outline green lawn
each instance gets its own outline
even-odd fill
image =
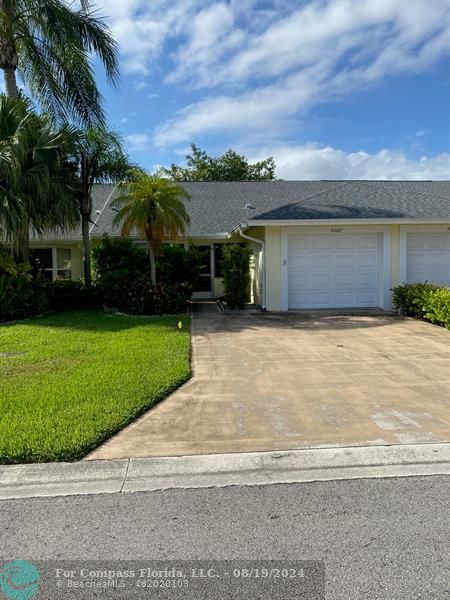
[[[148,318],[117,316],[95,310],[60,313],[20,323],[0,325],[0,462],[5,463],[79,459],[189,378],[190,374],[190,343],[188,319],[183,317],[183,328],[178,330],[179,317]],[[21,353],[5,357],[4,353]]]

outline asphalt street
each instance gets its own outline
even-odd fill
[[[390,479],[338,481],[266,486],[176,490],[154,492],[8,500],[0,502],[1,562],[14,559],[71,561],[80,559],[86,563],[102,559],[114,566],[114,561],[158,561],[180,565],[182,560],[215,559],[241,561],[252,559],[267,561],[320,560],[325,564],[327,600],[442,600],[450,598],[450,477],[432,476]],[[52,600],[75,597],[122,598],[112,590],[99,590],[93,595],[73,595],[62,589],[47,596]],[[261,580],[254,580],[246,593],[246,598],[263,598]],[[183,590],[183,598],[198,600],[198,591]],[[139,597],[176,597],[143,593]],[[201,598],[221,597],[205,591]],[[270,597],[286,597],[281,592]]]

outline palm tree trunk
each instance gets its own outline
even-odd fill
[[[83,249],[84,259],[84,272],[85,284],[87,288],[91,288],[91,249],[89,229],[90,225],[90,219],[89,215],[83,213],[81,214],[82,226]]]
[[[15,3],[11,0],[0,0],[0,67],[4,72],[4,78],[7,97],[18,97],[18,90],[16,78],[16,70],[18,63],[18,58],[14,34]]]
[[[18,90],[16,78],[16,73],[14,68],[9,67],[4,69],[4,78],[6,94],[9,97],[14,98],[18,97]]]
[[[20,229],[17,233],[15,248],[14,255],[15,253],[15,259],[19,262],[29,262],[29,222],[26,222]]]
[[[153,248],[151,244],[149,244],[148,249],[149,247],[150,267],[150,271],[152,287],[155,287],[157,282],[156,277],[156,265],[155,254]]]

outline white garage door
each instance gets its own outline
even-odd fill
[[[411,232],[407,234],[407,282],[422,282],[426,281],[439,284],[450,285],[450,233],[423,233]]]
[[[380,243],[378,234],[350,235],[288,235],[288,305],[290,309],[301,308],[373,307],[379,306],[379,296]]]

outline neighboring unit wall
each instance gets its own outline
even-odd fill
[[[278,311],[281,310],[281,227],[266,227],[265,235],[266,271],[266,302],[268,310]]]
[[[400,225],[391,225],[391,240],[392,246],[391,265],[392,280],[391,282],[393,288],[400,283],[400,265],[399,258],[400,254],[399,250],[400,246]]]

